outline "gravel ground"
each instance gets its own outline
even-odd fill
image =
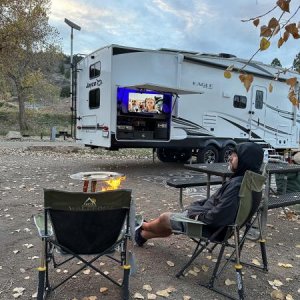
[[[19,293],[18,299],[32,299],[37,287],[37,269],[40,253],[40,241],[31,216],[41,212],[43,200],[43,188],[54,188],[72,190],[81,190],[81,183],[70,179],[71,174],[84,171],[114,171],[126,174],[124,185],[132,190],[137,206],[137,211],[149,220],[164,211],[179,211],[178,203],[179,191],[165,185],[168,176],[184,176],[190,173],[181,164],[165,164],[152,159],[152,152],[146,149],[134,150],[123,150],[118,152],[94,151],[79,146],[70,141],[58,140],[54,142],[38,139],[25,139],[21,141],[9,141],[0,137],[0,299],[6,300],[17,298],[16,288],[26,289]],[[130,289],[132,297],[139,292],[144,298],[138,299],[150,299],[148,293],[153,294],[169,288],[169,299],[225,299],[197,284],[208,280],[217,252],[212,254],[205,253],[195,261],[191,272],[183,278],[177,279],[175,274],[188,258],[192,250],[193,242],[182,236],[173,236],[168,239],[155,239],[149,242],[142,248],[135,247],[138,269],[136,274],[130,279]],[[269,266],[269,273],[247,267],[243,268],[247,299],[272,299],[271,294],[275,289],[275,285],[283,285],[276,287],[284,293],[284,299],[300,299],[299,271],[300,267],[300,220],[293,214],[286,215],[280,210],[274,210],[269,213],[267,232],[267,247]],[[68,283],[54,291],[49,299],[65,300],[78,299],[120,299],[120,290],[104,278],[92,271],[88,274],[82,273]],[[243,258],[248,261],[261,262],[259,245],[247,241],[243,253]],[[185,191],[184,198],[185,203],[192,200],[205,197],[205,188],[190,188]],[[225,284],[225,279],[236,280],[232,265],[225,271],[218,285],[230,291],[234,288]],[[114,269],[110,268],[110,262],[104,259],[102,263],[103,271],[109,271],[112,275],[120,276]],[[75,264],[62,267],[60,273],[53,273],[57,279],[74,268]],[[152,286],[152,291],[143,290],[144,285]],[[100,294],[100,287],[108,288],[107,292]],[[158,300],[164,297],[156,295]]]

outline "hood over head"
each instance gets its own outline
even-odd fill
[[[233,151],[237,153],[238,159],[238,165],[237,169],[234,173],[233,177],[239,176],[243,176],[246,171],[249,170],[254,171],[252,172],[260,173],[260,169],[263,161],[263,148],[258,144],[251,142],[244,142],[246,143],[241,143],[237,145]]]

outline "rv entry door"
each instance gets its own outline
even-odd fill
[[[249,113],[249,139],[259,140],[260,139],[264,140],[265,122],[265,113],[267,94],[267,90],[265,87],[259,86],[253,86],[252,88],[251,97],[251,101]]]

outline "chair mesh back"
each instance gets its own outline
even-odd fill
[[[61,245],[78,254],[91,254],[100,253],[111,247],[117,240],[124,223],[126,215],[126,209],[97,211],[72,211],[54,210],[50,209],[49,212],[57,242]]]
[[[49,214],[52,224],[57,242],[61,245],[67,248],[77,254],[94,254],[103,252],[112,246],[116,242],[123,227],[126,217],[129,213],[131,200],[131,190],[119,190],[94,193],[71,192],[52,190],[44,190],[44,204]]]
[[[263,186],[265,182],[265,177],[259,174],[255,173],[251,171],[247,171],[244,176],[241,186],[239,194],[240,201],[236,219],[236,224],[241,227],[252,218],[252,217],[257,210],[259,206],[262,196],[262,192]]]

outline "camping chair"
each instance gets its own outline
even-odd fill
[[[217,245],[221,246],[217,261],[214,268],[213,272],[208,284],[202,286],[210,289],[231,299],[237,299],[230,295],[220,290],[215,287],[215,280],[219,278],[226,265],[235,257],[235,268],[237,280],[238,299],[244,299],[244,289],[242,277],[242,267],[240,259],[241,250],[249,230],[253,224],[260,207],[262,196],[262,191],[265,181],[265,177],[251,171],[247,171],[244,176],[240,189],[239,194],[240,201],[238,210],[234,224],[219,228],[208,236],[203,236],[202,233],[205,227],[205,223],[187,218],[176,218],[176,220],[186,223],[186,234],[196,242],[196,246],[192,256],[186,264],[176,275],[177,278],[184,275],[185,271],[192,263],[205,249],[211,252]],[[229,247],[234,249],[220,270],[221,260],[226,247]],[[266,259],[265,244],[261,238],[261,248],[263,259]],[[234,242],[230,242],[230,237],[234,237]],[[242,228],[244,232],[241,237],[240,235]],[[212,244],[212,248],[208,247]]]
[[[48,294],[63,284],[75,275],[87,267],[91,268],[120,287],[122,287],[123,293],[122,299],[128,299],[129,295],[129,281],[130,265],[128,262],[127,242],[130,237],[130,212],[135,210],[131,200],[131,190],[122,189],[95,193],[71,192],[46,189],[44,192],[44,210],[43,214],[37,215],[34,219],[40,235],[42,239],[42,253],[40,265],[38,269],[39,276],[37,300],[45,299]],[[93,264],[98,259],[105,255],[122,266],[123,279],[121,284],[103,272]],[[52,279],[50,284],[50,277],[49,270],[51,260],[53,263],[53,267],[56,268],[75,258],[82,262],[72,274],[67,274],[61,282],[53,284],[52,281],[58,281]],[[120,254],[120,258],[116,257],[113,253]],[[56,258],[61,259],[58,264]]]

